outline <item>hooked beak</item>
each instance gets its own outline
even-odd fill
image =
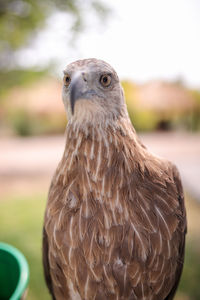
[[[86,92],[86,82],[84,80],[82,75],[81,74],[77,74],[72,80],[70,86],[70,102],[72,114],[74,114],[74,110],[75,102],[82,97],[84,89]]]
[[[89,88],[87,77],[87,74],[82,72],[75,75],[72,79],[72,80],[70,84],[70,100],[71,110],[72,114],[74,114],[74,110],[77,100],[86,99],[92,99],[92,97],[97,95],[97,94],[94,90]]]

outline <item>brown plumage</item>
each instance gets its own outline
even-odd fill
[[[68,299],[102,300],[107,299],[152,300],[168,300],[173,299],[183,267],[186,226],[186,219],[183,192],[180,178],[176,168],[172,163],[151,154],[142,144],[139,140],[129,118],[124,100],[123,92],[116,73],[107,63],[94,59],[88,59],[75,62],[69,65],[64,72],[63,100],[68,114],[68,123],[66,131],[66,145],[63,156],[52,180],[46,209],[43,236],[43,257],[45,276],[48,287],[53,299],[59,300]]]

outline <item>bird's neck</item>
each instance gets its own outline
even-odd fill
[[[71,147],[76,154],[84,149],[81,148],[81,146],[85,145],[85,150],[84,152],[87,157],[92,159],[94,154],[94,149],[96,143],[100,145],[101,144],[105,151],[104,154],[108,153],[108,149],[111,145],[116,148],[128,141],[132,143],[131,147],[137,146],[138,142],[138,138],[136,133],[128,117],[121,117],[115,120],[104,122],[99,123],[94,125],[90,122],[81,123],[79,122],[69,122],[66,129],[66,146],[65,151],[67,152]],[[90,148],[90,156],[88,151]]]
[[[128,157],[134,157],[135,153],[141,153],[144,149],[139,140],[129,118],[123,117],[110,123],[105,123],[95,127],[88,123],[86,124],[73,124],[73,122],[69,123],[66,130],[66,144],[62,162],[69,169],[73,166],[71,165],[79,162],[91,172],[97,174],[99,169],[104,163],[106,168],[112,164],[114,158],[120,159]],[[129,169],[128,164],[126,169]]]
[[[117,120],[116,123],[108,126],[95,127],[89,126],[76,127],[69,123],[66,132],[66,145],[62,160],[59,165],[54,179],[54,183],[71,189],[75,185],[80,186],[75,190],[84,197],[88,198],[88,192],[93,194],[96,199],[106,199],[114,197],[115,187],[122,188],[124,181],[128,183],[131,177],[130,175],[137,166],[138,162],[143,163],[143,158],[145,154],[145,150],[139,141],[129,119],[125,119]]]

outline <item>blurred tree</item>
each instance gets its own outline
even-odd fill
[[[192,96],[196,103],[195,107],[193,111],[191,123],[191,129],[194,130],[200,130],[200,91],[198,90],[192,90],[190,91]]]
[[[36,34],[45,24],[46,19],[52,14],[57,11],[65,11],[73,17],[72,25],[71,27],[73,32],[80,31],[84,26],[84,16],[83,11],[90,9],[101,17],[106,15],[108,8],[99,0],[88,0],[86,1],[76,0],[6,0],[0,0],[0,34],[1,38],[0,49],[0,77],[4,77],[4,88],[8,87],[15,83],[18,83],[18,78],[11,71],[16,68],[16,51],[24,47],[34,38]],[[22,71],[22,77],[24,76],[24,72]],[[1,93],[2,86],[1,84],[0,93]]]

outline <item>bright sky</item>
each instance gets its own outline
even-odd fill
[[[181,77],[188,85],[200,88],[200,0],[110,0],[106,3],[113,9],[113,11],[105,24],[95,21],[93,16],[88,15],[89,19],[87,29],[78,39],[73,49],[69,44],[70,40],[69,36],[70,20],[64,13],[55,14],[48,22],[47,27],[39,36],[31,48],[24,51],[18,56],[21,64],[31,65],[44,63],[44,65],[50,61],[56,60],[58,63],[58,72],[64,69],[65,65],[74,60],[82,58],[94,57],[106,60],[115,68],[121,79],[131,79],[137,82],[142,82],[153,79],[162,79],[173,80]]]

